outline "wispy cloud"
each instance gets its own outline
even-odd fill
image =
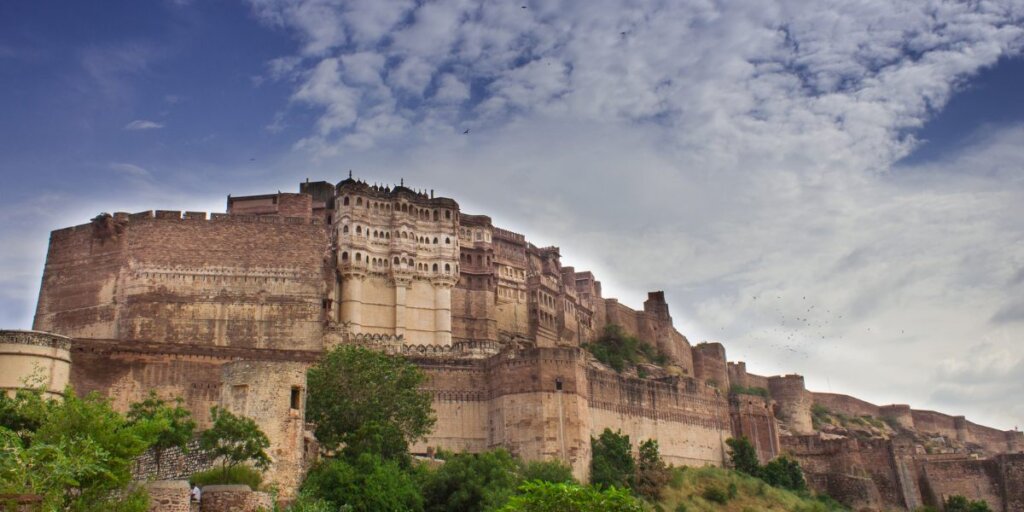
[[[147,120],[134,120],[124,126],[124,129],[134,131],[146,130],[159,129],[164,127],[164,124],[158,122]]]
[[[116,172],[136,177],[150,177],[151,175],[150,171],[140,166],[129,163],[111,163],[109,166],[110,169]]]

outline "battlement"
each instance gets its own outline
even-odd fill
[[[254,223],[267,224],[310,225],[322,225],[323,221],[317,218],[293,217],[270,215],[240,215],[236,214],[165,210],[151,210],[134,213],[116,212],[111,216],[114,221],[123,225],[129,225],[136,223],[153,221],[212,222]],[[94,230],[95,222],[91,222],[51,231],[52,235],[60,236],[88,230]]]
[[[524,235],[501,228],[497,227],[492,227],[493,231],[493,237],[502,240],[525,245],[526,240]]]

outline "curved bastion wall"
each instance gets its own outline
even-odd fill
[[[49,394],[62,396],[70,378],[71,364],[70,348],[71,340],[64,336],[36,331],[18,330],[0,330],[0,386],[7,394],[19,389],[41,385]]]

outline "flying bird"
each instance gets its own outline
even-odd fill
[[[470,129],[467,128],[463,133],[464,134],[468,134],[470,133]]]

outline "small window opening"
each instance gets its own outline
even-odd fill
[[[296,386],[291,387],[290,402],[290,408],[296,410],[300,409],[301,401],[301,388]]]

